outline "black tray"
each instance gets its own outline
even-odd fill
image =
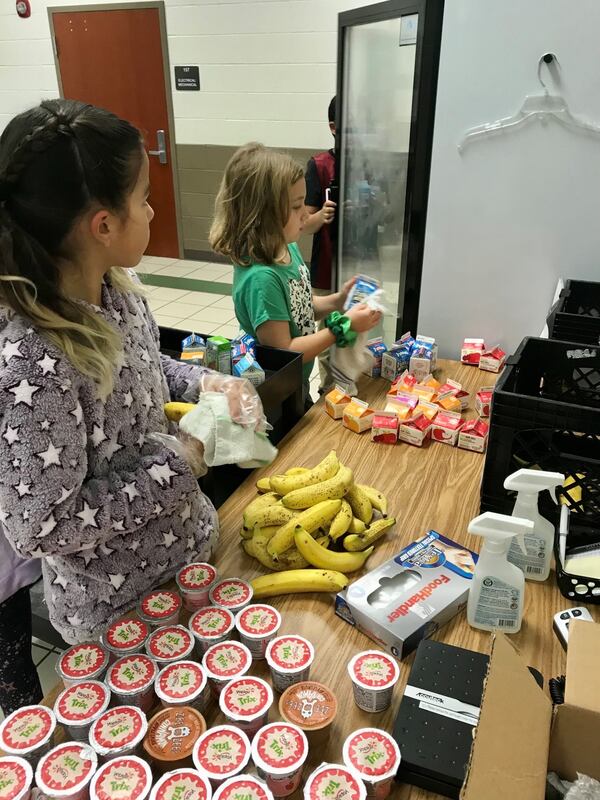
[[[592,282],[568,279],[561,293],[558,300],[551,310],[547,319],[548,330],[550,338],[564,341],[585,343],[592,345],[600,345],[600,282]]]

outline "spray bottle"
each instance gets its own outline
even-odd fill
[[[513,512],[514,517],[527,519],[533,522],[534,530],[525,536],[525,551],[521,552],[514,540],[509,550],[508,560],[523,571],[528,580],[544,581],[548,578],[555,534],[555,527],[550,521],[541,516],[538,509],[539,494],[545,490],[549,490],[556,504],[557,501],[555,487],[563,485],[565,476],[561,473],[527,469],[520,469],[507,477],[504,483],[505,489],[518,492]]]
[[[468,528],[468,532],[484,538],[479,558],[474,571],[467,604],[467,617],[469,624],[476,628],[489,631],[500,630],[506,633],[517,633],[520,629],[522,620],[525,580],[522,570],[509,562],[507,558],[509,548],[514,537],[520,537],[521,543],[526,533],[530,533],[534,526],[531,521],[491,512],[487,512],[472,520]]]

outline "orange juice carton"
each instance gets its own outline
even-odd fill
[[[396,415],[401,420],[405,420],[411,417],[418,402],[413,405],[408,404],[403,400],[408,396],[404,395],[395,395],[393,396],[388,396],[385,411]]]
[[[461,411],[461,403],[457,396],[462,387],[459,383],[450,379],[438,389],[437,402],[442,409],[449,411]]]
[[[431,402],[435,398],[436,394],[436,389],[431,386],[424,384],[416,384],[413,389],[413,393],[417,395],[419,398],[425,402]]]
[[[488,387],[483,387],[477,392],[475,400],[475,409],[480,417],[490,417],[491,405],[494,387],[490,386]]]
[[[408,420],[401,422],[398,432],[398,440],[420,447],[424,444],[425,440],[430,437],[433,423],[424,414],[420,414]]]
[[[398,438],[399,419],[395,412],[391,411],[376,411],[373,416],[371,432],[371,440],[378,443],[395,444]]]
[[[396,394],[399,392],[412,392],[414,387],[418,382],[416,378],[407,370],[406,370],[394,380],[390,389],[389,394]]]
[[[388,351],[382,354],[381,376],[393,382],[400,374],[408,369],[410,361],[412,348],[414,344],[414,340],[410,332],[407,332],[390,347]]]
[[[434,441],[447,444],[454,446],[457,444],[459,433],[464,423],[460,413],[449,411],[440,411],[436,417],[432,424],[431,436]]]
[[[429,376],[437,368],[437,353],[438,349],[434,338],[418,335],[411,350],[409,365],[409,370],[417,379],[420,382]]]
[[[479,366],[481,370],[497,373],[502,369],[506,360],[506,353],[498,346],[496,346],[483,352],[480,359]]]
[[[479,366],[481,354],[485,351],[485,343],[483,339],[470,339],[468,338],[464,340],[461,350],[461,362],[466,365]]]
[[[415,417],[421,414],[431,421],[435,418],[439,411],[439,406],[435,403],[430,403],[421,401],[416,408],[413,416]]]
[[[325,396],[325,409],[328,415],[334,419],[339,419],[343,417],[345,407],[351,402],[351,398],[343,387],[337,385]]]
[[[437,380],[436,380],[432,374],[429,374],[422,382],[423,385],[431,387],[437,392],[438,392],[442,384]]]
[[[387,351],[387,347],[382,337],[367,340],[366,348],[371,354],[373,357],[371,364],[366,367],[365,374],[373,378],[381,377],[382,367],[382,360],[383,356]]]
[[[369,408],[369,404],[355,397],[344,407],[343,416],[343,426],[357,433],[361,433],[371,428],[373,420],[374,410]]]
[[[458,447],[476,452],[483,453],[486,448],[489,431],[489,425],[484,419],[474,419],[466,422],[461,429],[459,434]]]

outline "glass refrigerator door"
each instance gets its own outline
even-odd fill
[[[393,2],[371,7],[376,18],[369,16],[369,7],[340,15],[340,66],[338,101],[338,169],[340,210],[338,216],[337,267],[338,285],[342,284],[354,275],[360,273],[376,278],[384,288],[387,311],[383,333],[388,344],[408,326],[415,325],[418,300],[412,289],[415,275],[411,275],[410,308],[406,310],[407,278],[411,271],[409,253],[411,208],[409,203],[411,183],[420,176],[414,174],[415,147],[412,143],[419,106],[415,101],[422,75],[418,68],[422,38],[421,31],[426,3]],[[417,279],[420,284],[420,259]]]

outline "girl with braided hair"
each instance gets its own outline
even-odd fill
[[[76,101],[52,100],[14,118],[0,137],[0,578],[0,601],[20,603],[23,632],[28,622],[27,592],[18,594],[32,580],[32,559],[41,559],[50,619],[66,641],[73,643],[95,638],[108,623],[133,607],[144,592],[173,576],[178,567],[194,559],[209,560],[219,534],[216,510],[200,490],[196,478],[203,466],[202,443],[181,438],[176,448],[164,443],[172,432],[162,410],[165,401],[197,397],[199,391],[223,391],[233,415],[249,397],[256,400],[246,424],[257,424],[263,411],[257,394],[247,382],[174,361],[160,353],[158,329],[133,272],[148,244],[150,220],[148,159],[138,129],[108,112]],[[15,644],[0,640],[0,684],[17,682],[19,670],[32,671],[13,659],[13,678],[7,676],[7,653],[15,653]],[[0,686],[0,698],[5,712],[36,695],[7,698]],[[11,636],[0,624],[0,638]]]

